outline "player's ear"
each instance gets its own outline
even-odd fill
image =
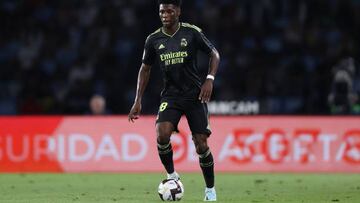
[[[181,8],[180,7],[176,7],[177,15],[178,16],[182,15],[181,14]]]

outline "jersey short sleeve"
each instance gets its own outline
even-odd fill
[[[150,35],[146,40],[145,42],[144,49],[143,53],[142,62],[147,65],[153,65],[155,61],[155,58],[156,50],[155,50],[153,45],[152,44],[152,40]]]
[[[204,32],[198,31],[196,29],[195,34],[195,35],[197,43],[198,48],[202,51],[207,54],[211,54],[210,53],[214,48],[213,44],[209,41],[203,33]]]

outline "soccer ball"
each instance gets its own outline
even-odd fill
[[[183,196],[184,192],[184,188],[182,182],[181,184],[180,180],[168,179],[166,179],[161,182],[160,183],[158,189],[158,193],[160,197],[163,201],[180,201]]]

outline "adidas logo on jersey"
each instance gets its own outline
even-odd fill
[[[166,47],[162,44],[161,43],[158,49],[161,50],[159,49],[164,49]]]

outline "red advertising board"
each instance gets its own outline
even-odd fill
[[[134,123],[129,123],[124,115],[115,117],[0,117],[0,172],[133,172],[164,171],[157,154],[154,116],[146,116],[142,117]],[[237,171],[275,172],[360,172],[360,117],[218,117],[214,116],[210,119],[212,132],[209,143],[215,159],[215,167],[217,171],[239,172]],[[172,136],[175,164],[177,171],[199,171],[198,160],[186,121],[184,117],[179,124],[180,133]]]

